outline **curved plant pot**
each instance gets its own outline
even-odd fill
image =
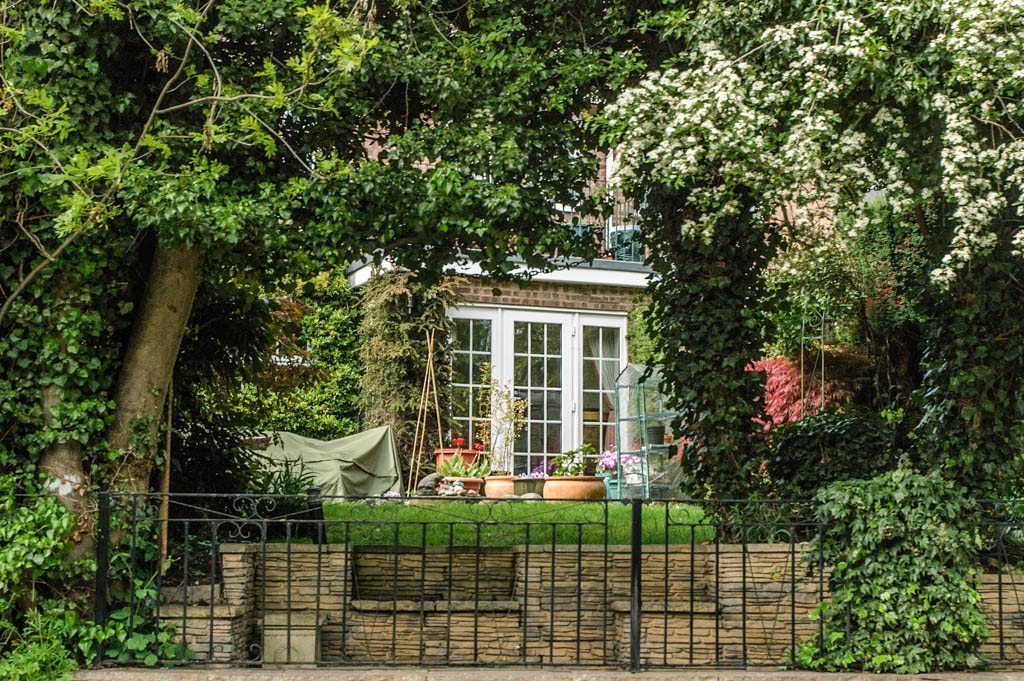
[[[545,478],[516,478],[513,483],[514,493],[518,496],[522,496],[529,493],[535,493],[542,496],[546,480]]]
[[[596,476],[561,476],[547,477],[542,496],[546,499],[558,500],[563,499],[568,500],[605,499],[607,495],[605,484],[602,477]]]
[[[447,477],[443,480],[450,484],[456,481],[462,482],[464,491],[475,491],[479,493],[485,481],[481,478],[469,477]]]
[[[500,499],[507,495],[514,494],[514,485],[515,477],[511,475],[504,475],[500,476],[488,476],[484,478],[484,497]]]

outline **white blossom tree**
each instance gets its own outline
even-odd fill
[[[810,3],[765,0],[743,3],[706,0],[660,14],[665,36],[678,48],[675,56],[622,95],[605,114],[609,142],[619,151],[620,182],[635,196],[649,198],[646,235],[659,279],[654,288],[656,323],[681,347],[666,363],[677,384],[693,380],[694,344],[705,290],[691,281],[702,274],[684,262],[688,258],[725,258],[738,241],[782,232],[790,267],[810,267],[819,251],[847,248],[853,236],[881,214],[914,227],[922,237],[931,264],[927,295],[934,303],[928,320],[921,432],[930,446],[922,451],[969,481],[1008,481],[1004,465],[1022,451],[1024,351],[1024,259],[1024,111],[1020,110],[1024,83],[1024,1],[1015,0],[832,0]],[[728,263],[720,289],[748,287],[733,299],[748,307],[757,290],[742,274],[763,267],[769,252]],[[689,403],[680,388],[682,406],[697,410],[708,406],[693,390]],[[757,350],[749,337],[733,354]],[[735,370],[735,366],[702,366],[701,370]]]

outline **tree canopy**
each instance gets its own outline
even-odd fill
[[[0,185],[3,194],[0,251],[0,354],[3,358],[0,452],[6,466],[30,470],[38,463],[61,490],[84,483],[91,465],[101,464],[100,477],[132,489],[147,488],[157,426],[182,337],[199,331],[188,318],[197,292],[228,314],[250,308],[284,274],[303,276],[362,257],[387,258],[425,278],[438,277],[455,257],[478,261],[486,274],[507,275],[514,255],[538,265],[545,255],[583,253],[588,239],[555,220],[552,204],[582,205],[596,165],[583,119],[637,63],[632,53],[617,48],[629,23],[626,3],[601,1],[365,2],[310,4],[296,0],[176,2],[88,2],[9,6],[0,31]],[[257,347],[238,353],[235,370],[261,358]]]

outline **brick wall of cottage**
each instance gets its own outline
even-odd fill
[[[526,287],[505,283],[493,285],[478,279],[467,278],[462,280],[457,291],[466,304],[514,306],[582,310],[593,312],[628,312],[637,306],[642,291],[627,287],[603,285],[587,285],[532,281]],[[493,295],[496,288],[501,295]]]

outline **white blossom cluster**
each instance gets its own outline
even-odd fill
[[[668,67],[648,75],[639,86],[623,92],[607,114],[621,161],[620,182],[665,184],[678,189],[690,216],[682,226],[682,238],[706,238],[720,221],[736,217],[741,193],[760,197],[762,214],[781,216],[791,235],[813,235],[823,248],[841,247],[844,236],[829,226],[840,212],[850,216],[851,236],[866,225],[868,197],[883,197],[894,215],[917,221],[924,206],[941,206],[943,221],[954,228],[942,265],[932,273],[935,282],[950,282],[973,257],[997,246],[1003,233],[1017,254],[1024,250],[1024,233],[1017,218],[1024,216],[1024,115],[1019,106],[1024,87],[1024,0],[826,0],[813,6],[801,20],[769,25],[745,43],[728,34],[709,31],[705,41]],[[718,25],[726,24],[722,3],[710,0],[692,16],[717,13]]]

